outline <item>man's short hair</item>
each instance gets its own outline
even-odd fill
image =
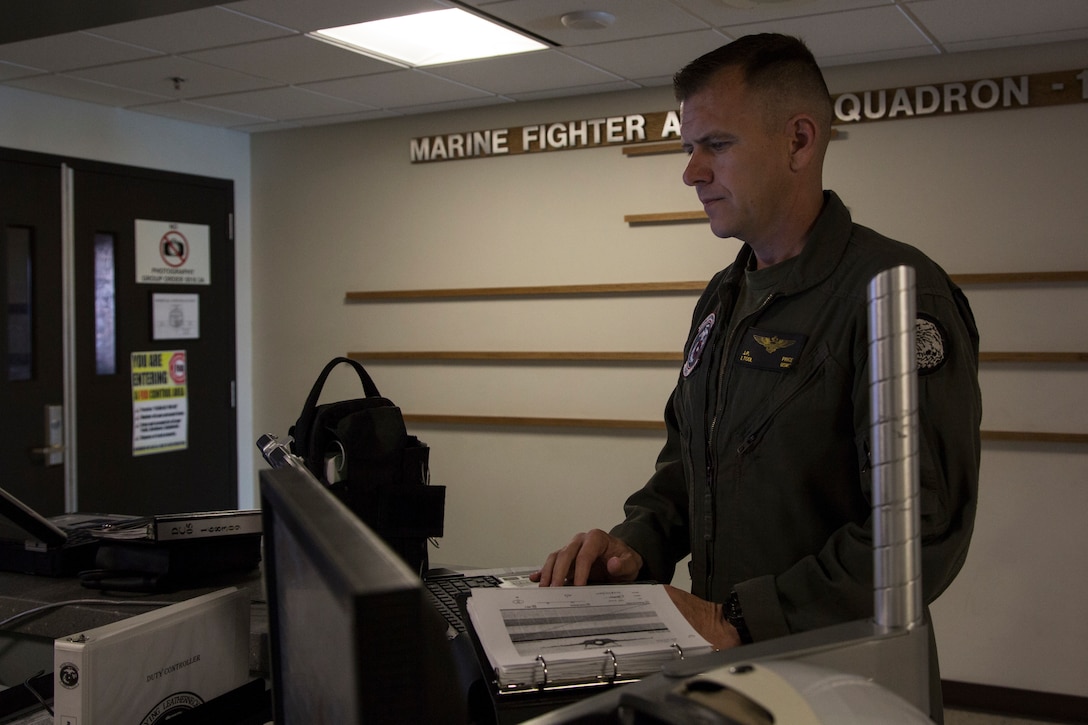
[[[829,129],[833,115],[831,99],[822,73],[812,53],[800,39],[786,35],[768,33],[744,36],[696,59],[677,72],[673,79],[674,92],[677,100],[682,102],[692,95],[704,89],[720,71],[731,68],[738,69],[746,86],[759,93],[765,93],[769,103],[775,106],[800,104],[801,108],[813,114],[822,125]]]

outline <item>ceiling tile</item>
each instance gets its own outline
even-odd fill
[[[156,56],[157,52],[104,38],[83,32],[74,32],[55,36],[0,45],[0,60],[44,70],[56,72],[115,63]]]
[[[186,58],[285,83],[294,84],[341,78],[389,71],[395,66],[303,35],[186,54]]]
[[[374,110],[346,100],[312,92],[301,88],[281,87],[227,95],[193,101],[201,105],[226,110],[288,121],[306,117],[329,116],[344,113]]]
[[[193,123],[224,127],[242,126],[259,122],[272,120],[253,115],[241,114],[182,101],[174,101],[165,103],[145,105],[131,108],[131,110]]]
[[[469,85],[485,88],[494,93],[504,95],[608,83],[620,80],[616,75],[599,69],[553,50],[546,50],[488,59],[431,67],[427,69],[428,73]]]
[[[1026,44],[1081,38],[1088,32],[1088,3],[1083,0],[1036,0],[1030,3],[1011,3],[1000,12],[992,12],[993,0],[926,0],[907,4],[906,9],[917,18],[942,46],[950,50],[963,48],[966,44],[977,45],[979,41],[1001,39],[1003,45]]]
[[[27,90],[110,106],[127,107],[162,100],[164,96],[145,93],[59,74],[49,74],[16,80],[6,84],[20,87]]]
[[[611,83],[597,84],[567,88],[556,88],[537,91],[513,93],[507,94],[509,98],[518,101],[532,101],[557,98],[572,97],[580,95],[587,95],[601,93],[608,93],[627,90],[633,90],[643,87],[633,82],[624,80],[618,80]]]
[[[897,0],[772,0],[768,2],[757,2],[741,0],[672,0],[678,5],[714,26],[736,25],[812,15],[824,15],[839,12],[883,5],[893,5]]]
[[[43,74],[42,70],[0,61],[0,82],[7,81],[19,78],[24,78]]]
[[[629,40],[582,46],[564,49],[565,54],[581,59],[597,67],[625,78],[637,80],[671,78],[669,69],[678,70],[695,58],[728,42],[729,38],[714,30],[701,30],[658,37],[653,40],[654,54],[645,53],[644,40]]]
[[[91,32],[104,37],[168,53],[177,53],[267,39],[292,34],[292,30],[243,15],[221,7],[210,7],[201,9],[96,28]]]
[[[540,2],[536,0],[504,0],[506,1],[486,4],[485,11],[503,20],[566,47],[688,31],[706,29],[707,24],[667,0],[565,0],[561,2]],[[604,28],[588,30],[566,28],[561,21],[562,14],[580,10],[604,11],[616,17],[614,24]]]
[[[335,123],[346,123],[360,121],[367,121],[404,115],[403,114],[381,109],[376,110],[364,111],[320,117],[299,118],[292,121],[295,125],[300,126],[323,125]]]
[[[414,70],[402,70],[392,72],[302,85],[305,88],[370,106],[394,109],[419,105],[486,97],[492,95],[485,91],[465,86]]]
[[[299,122],[275,121],[261,122],[231,126],[232,130],[240,131],[251,134],[256,133],[294,129],[300,127]]]
[[[167,95],[176,99],[181,99],[252,90],[276,84],[272,81],[173,56],[157,58],[77,71],[72,74],[86,79],[146,92]],[[174,88],[173,78],[183,79],[179,88]]]
[[[499,96],[487,96],[483,97],[463,99],[434,103],[429,102],[417,105],[397,107],[390,115],[403,116],[427,113],[436,113],[473,108],[488,107],[504,103],[512,103],[511,99]]]
[[[818,60],[822,62],[829,58],[858,57],[869,53],[906,52],[921,55],[930,44],[925,35],[896,7],[889,6],[849,11],[839,13],[778,20],[771,22],[722,27],[723,31],[735,37],[751,33],[776,32],[798,36],[804,40]]]
[[[911,47],[888,49],[877,49],[869,51],[857,51],[845,54],[821,56],[818,60],[821,66],[826,68],[836,66],[879,62],[938,55],[941,50],[931,44]]]

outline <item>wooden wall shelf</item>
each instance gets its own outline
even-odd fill
[[[348,357],[364,362],[387,360],[430,361],[472,361],[495,362],[515,361],[522,362],[598,362],[671,363],[682,362],[683,356],[678,352],[591,352],[573,351],[567,352],[495,351],[384,351],[382,352],[349,352]]]
[[[1088,362],[1088,352],[980,352],[980,362],[1001,363],[1052,363],[1063,364]]]
[[[630,430],[639,430],[664,431],[664,421],[657,421],[622,419],[569,418],[559,417],[499,416],[467,415],[414,414],[403,414],[406,423],[503,427],[531,427]]]
[[[681,141],[668,141],[664,142],[635,144],[622,147],[622,154],[629,157],[637,157],[664,154],[684,153],[683,145]],[[836,128],[831,128],[831,138],[834,139],[841,137],[840,130]]]
[[[1088,271],[1075,271],[1035,272],[954,274],[949,276],[959,285],[967,286],[976,285],[1034,284],[1077,283],[1088,282]]]
[[[636,352],[628,351],[606,352],[574,351],[355,351],[347,353],[348,357],[364,362],[393,360],[416,361],[548,362],[595,363],[675,363],[684,360],[681,352]],[[980,363],[1026,363],[1067,364],[1088,362],[1088,352],[980,352]]]
[[[673,282],[618,283],[465,288],[385,290],[371,291],[350,291],[345,294],[345,301],[352,302],[393,301],[418,301],[473,298],[520,298],[578,296],[628,296],[697,293],[704,290],[708,281],[681,281]],[[953,281],[960,285],[1020,285],[1088,282],[1088,271],[1061,271],[1051,272],[951,274]]]
[[[984,431],[980,432],[983,441],[1021,442],[1038,443],[1081,444],[1088,444],[1088,434],[1076,433],[997,431]]]
[[[684,150],[681,142],[677,141],[673,142],[665,142],[633,145],[622,147],[622,153],[626,156],[631,157],[635,157],[664,154],[682,153]]]
[[[481,288],[457,288],[346,292],[345,301],[378,301],[474,298],[594,296],[643,295],[701,292],[707,285],[705,281],[680,282],[616,283],[565,285],[495,287]]]
[[[407,414],[403,416],[407,423],[426,425],[479,426],[516,428],[523,427],[566,428],[615,430],[665,431],[664,421],[652,420],[549,417],[422,414]],[[980,432],[982,440],[991,441],[1041,443],[1088,444],[1088,434],[1071,433],[1002,431],[984,431]]]
[[[624,215],[624,222],[633,226],[642,225],[698,222],[703,223],[708,222],[708,215],[703,211],[691,211],[656,213],[636,214]]]

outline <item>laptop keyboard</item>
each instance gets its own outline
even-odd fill
[[[467,595],[473,588],[488,587],[499,587],[502,583],[500,579],[494,576],[487,575],[477,576],[470,575],[446,577],[425,580],[424,584],[433,605],[446,621],[449,627],[448,632],[452,637],[467,630],[460,614],[460,609],[457,598]]]

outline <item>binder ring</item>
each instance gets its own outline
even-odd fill
[[[612,666],[612,677],[608,677],[602,676],[602,678],[611,681],[615,681],[618,677],[618,663],[617,658],[612,649],[604,649],[604,654],[610,658]]]
[[[543,673],[543,680],[539,687],[543,688],[547,687],[548,683],[548,671],[546,661],[544,657],[540,655],[536,656],[536,661],[540,663]]]
[[[684,655],[683,651],[681,647],[678,643],[674,643],[670,646],[675,649],[679,655],[679,659],[684,660]]]

